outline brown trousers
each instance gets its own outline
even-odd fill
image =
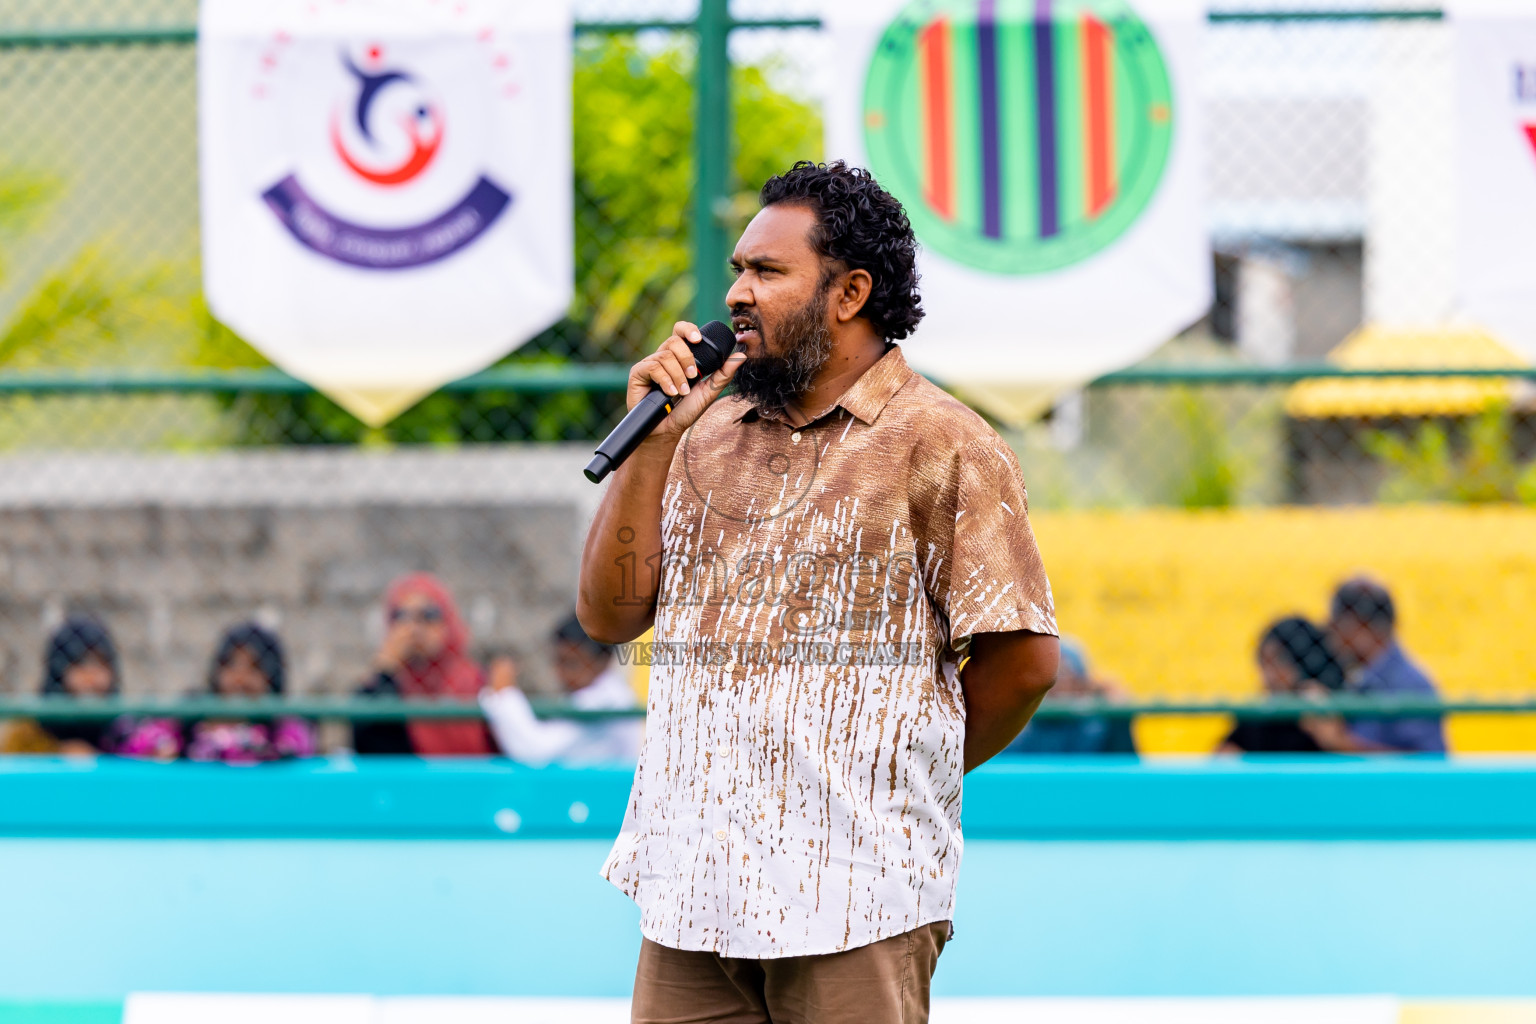
[[[939,956],[951,931],[947,920],[842,953],[759,960],[728,957],[710,952],[680,951],[643,939],[632,1002],[631,1024],[927,1024],[929,1013],[929,985]]]

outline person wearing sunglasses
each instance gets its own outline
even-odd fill
[[[385,636],[373,662],[374,674],[358,693],[368,696],[399,696],[406,699],[441,699],[473,701],[483,687],[483,670],[469,657],[470,635],[447,588],[431,574],[417,573],[403,577],[390,586],[384,601]],[[358,723],[354,728],[354,749],[366,754],[488,755],[496,751],[483,720],[424,720],[401,723]]]

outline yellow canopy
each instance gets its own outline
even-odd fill
[[[1475,414],[1496,403],[1512,400],[1514,379],[1451,377],[1385,377],[1381,378],[1324,378],[1301,381],[1290,388],[1285,401],[1286,412],[1297,419],[1459,416]],[[1397,329],[1368,325],[1357,329],[1329,354],[1329,361],[1344,368],[1485,368],[1522,367],[1529,364],[1493,336],[1479,328]]]

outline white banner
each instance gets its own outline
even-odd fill
[[[1204,10],[1189,0],[990,0],[865,0],[827,3],[822,12],[839,59],[826,111],[828,156],[866,167],[905,204],[923,249],[920,264],[926,320],[904,347],[912,364],[1004,418],[1027,419],[1064,391],[1142,357],[1205,313],[1211,301],[1212,267],[1201,202],[1195,67]]]
[[[283,369],[321,389],[369,424],[380,424],[451,379],[479,370],[546,328],[566,311],[574,288],[570,108],[571,11],[567,0],[456,0],[361,0],[324,4],[301,0],[203,0],[198,31],[204,286],[212,312]]]
[[[1526,357],[1536,359],[1536,5],[1527,0],[1464,0],[1451,6],[1457,51],[1457,166],[1459,211],[1458,280],[1462,316],[1485,327]]]

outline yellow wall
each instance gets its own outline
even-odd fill
[[[1288,508],[1190,511],[1165,509],[1118,512],[1037,512],[1032,518],[1053,585],[1061,629],[1084,642],[1095,670],[1118,679],[1141,698],[1246,699],[1260,690],[1252,650],[1268,622],[1290,613],[1322,619],[1333,585],[1349,575],[1366,571],[1388,584],[1397,602],[1403,644],[1441,686],[1444,697],[1465,699],[1536,696],[1536,510],[1508,507],[1392,506],[1345,509]],[[1536,750],[1536,716],[1455,716],[1447,726],[1455,750]],[[1137,736],[1149,751],[1208,751],[1228,726],[1222,719],[1211,718],[1138,721]]]
[[[642,663],[641,659],[635,658],[630,660],[625,669],[628,680],[636,695],[638,703],[642,706],[647,706],[650,671],[649,662]],[[654,629],[648,629],[633,642],[638,645],[651,644],[654,640]]]

